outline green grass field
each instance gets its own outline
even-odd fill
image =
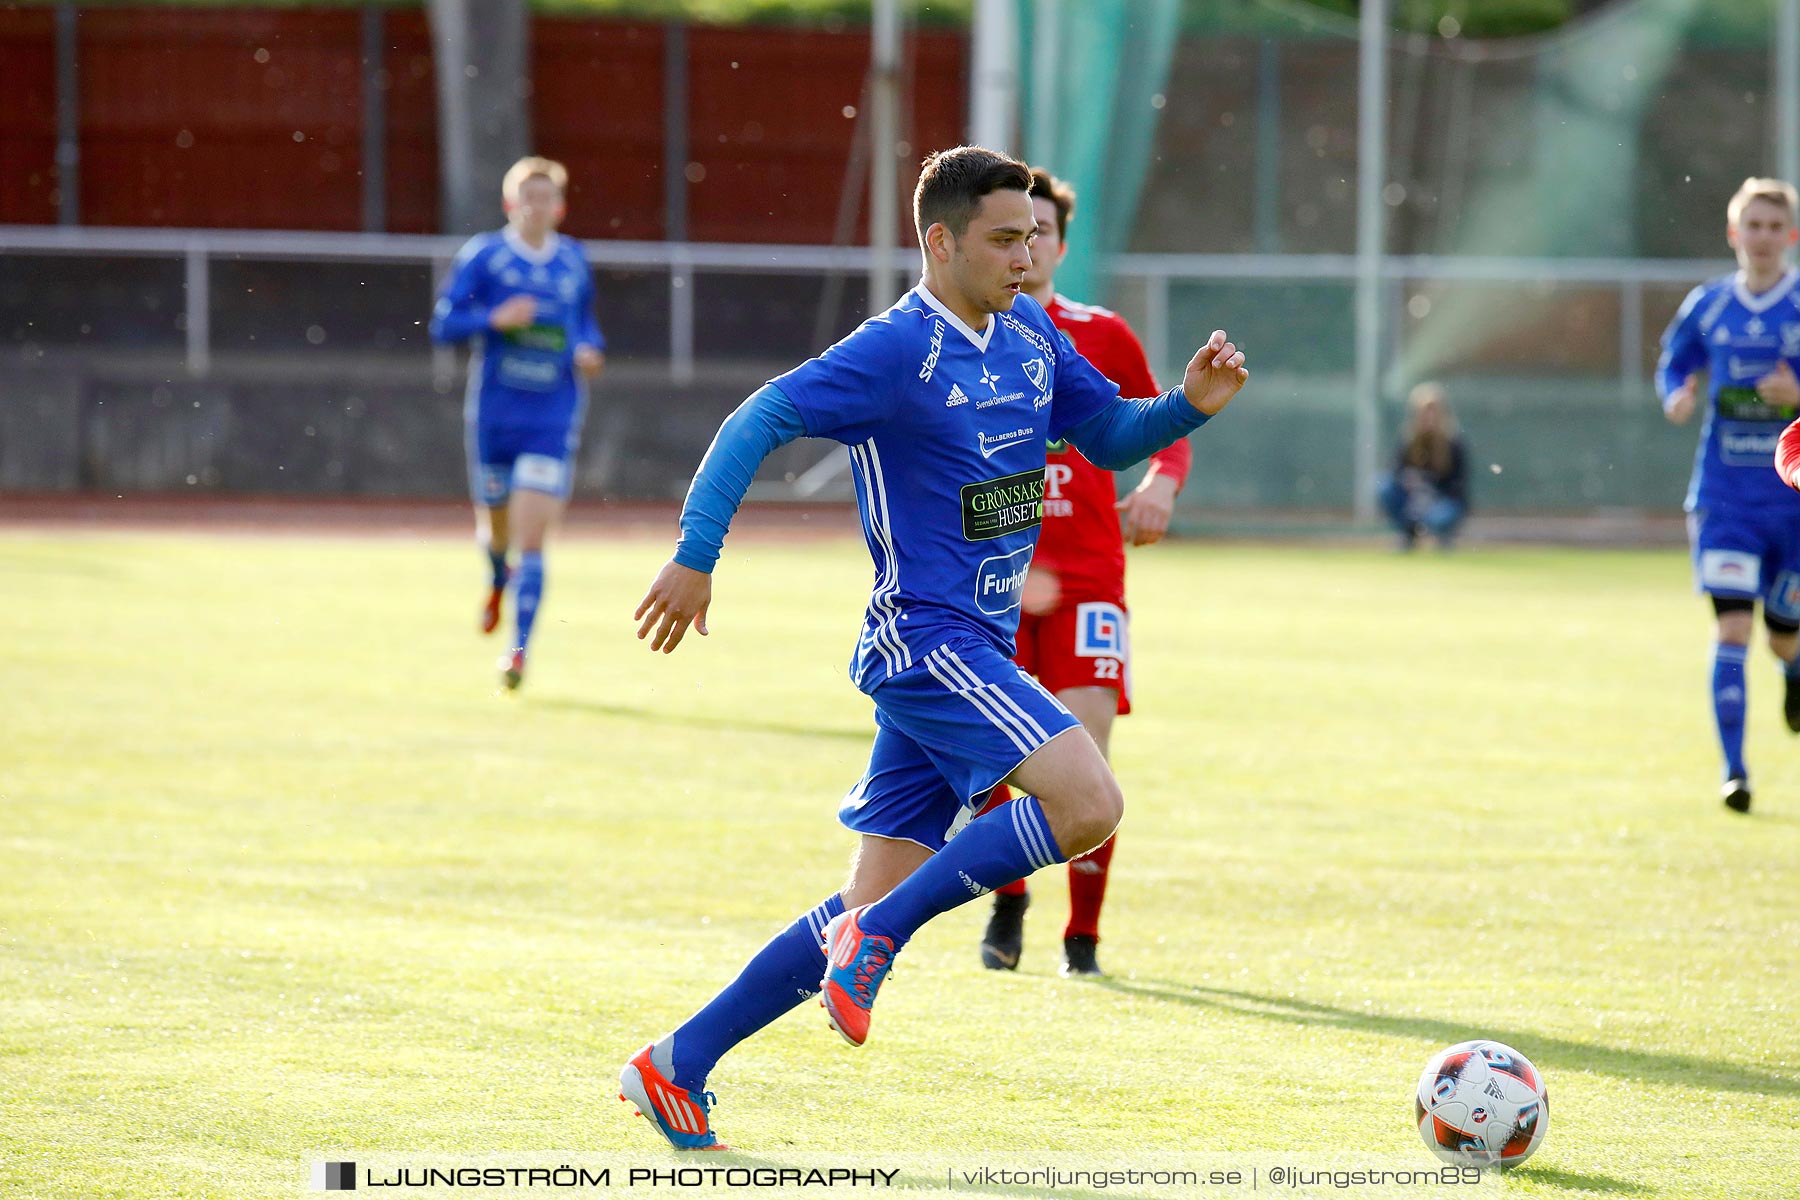
[[[306,1192],[312,1160],[485,1156],[557,1163],[670,1158],[613,1096],[622,1059],[706,1000],[768,936],[841,883],[851,841],[832,813],[866,756],[870,708],[843,675],[870,570],[860,544],[733,542],[717,579],[711,635],[664,659],[634,641],[630,611],[667,551],[664,543],[567,540],[557,546],[530,679],[517,698],[495,692],[495,645],[472,632],[481,566],[466,539],[325,539],[0,533],[0,683],[0,1193],[10,1197],[281,1197]],[[1138,713],[1115,731],[1115,760],[1128,797],[1101,955],[1113,978],[1082,984],[1055,976],[1065,890],[1060,868],[1040,878],[1020,972],[984,973],[974,954],[985,900],[934,921],[901,957],[864,1050],[844,1046],[809,1004],[742,1047],[714,1073],[720,1134],[765,1163],[822,1154],[954,1160],[1192,1155],[1197,1162],[1434,1165],[1411,1126],[1412,1086],[1430,1052],[1465,1037],[1494,1036],[1533,1057],[1551,1086],[1550,1136],[1529,1165],[1478,1190],[1504,1196],[1779,1197],[1800,1189],[1800,748],[1781,724],[1778,673],[1760,650],[1750,673],[1756,811],[1745,819],[1720,808],[1706,684],[1711,635],[1681,554],[1492,549],[1410,560],[1358,548],[1171,546],[1133,555]],[[1315,1194],[1415,1196],[1459,1189],[1325,1187]],[[912,1186],[964,1191],[922,1168]],[[969,1194],[1034,1195],[1033,1189],[969,1185]]]

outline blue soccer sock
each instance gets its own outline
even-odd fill
[[[497,591],[505,587],[508,579],[507,552],[504,548],[496,550],[490,543],[486,549],[491,568],[492,588]]]
[[[1713,704],[1718,732],[1724,757],[1726,778],[1747,778],[1747,773],[1743,759],[1743,744],[1746,706],[1745,663],[1747,648],[1743,645],[1721,642],[1716,644],[1712,680]]]
[[[516,626],[517,630],[514,648],[521,651],[525,649],[529,641],[544,587],[544,570],[542,553],[538,551],[527,551],[521,554],[515,592]]]
[[[884,898],[872,905],[859,923],[866,932],[893,938],[897,950],[929,919],[1051,864],[1068,861],[1051,833],[1037,796],[1024,795],[975,819],[938,852]]]
[[[826,922],[845,911],[840,896],[835,894],[799,918],[764,946],[716,997],[672,1033],[673,1083],[689,1090],[701,1090],[713,1066],[728,1050],[818,992],[827,965],[821,939]]]

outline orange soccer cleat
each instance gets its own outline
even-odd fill
[[[827,925],[822,938],[827,954],[827,969],[821,983],[820,1002],[833,1029],[852,1045],[861,1047],[867,1039],[875,997],[892,964],[896,950],[891,939],[885,936],[865,934],[860,925],[860,919],[870,906],[860,906],[832,919]]]
[[[668,1038],[662,1042],[647,1045],[626,1064],[621,1073],[619,1098],[635,1107],[639,1116],[647,1117],[676,1150],[728,1150],[710,1129],[709,1112],[716,1099],[711,1092],[697,1092],[679,1087],[669,1079],[668,1072],[673,1070]]]

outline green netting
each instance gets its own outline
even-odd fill
[[[1076,298],[1093,299],[1105,294],[1110,257],[1126,244],[1136,213],[1177,37],[1179,0],[1018,0],[1024,142],[1027,159],[1069,181],[1077,192],[1077,224],[1057,279],[1058,290]]]
[[[1408,389],[1427,377],[1443,380],[1478,465],[1474,500],[1485,511],[1674,510],[1680,505],[1697,431],[1663,422],[1650,385],[1658,339],[1688,286],[1731,266],[1724,238],[1724,203],[1746,176],[1779,174],[1771,0],[1620,0],[1533,36],[1481,39],[1459,35],[1475,4],[1394,0],[1396,33],[1388,57],[1387,253],[1437,264],[1413,277],[1400,265],[1383,286],[1382,460],[1385,465]],[[1296,0],[1188,0],[1129,250],[1153,264],[1172,254],[1337,255],[1319,283],[1231,278],[1195,278],[1178,262],[1168,287],[1159,377],[1173,383],[1186,352],[1213,327],[1227,327],[1252,356],[1253,389],[1230,415],[1231,437],[1195,439],[1201,466],[1185,501],[1196,506],[1345,509],[1353,505],[1354,289],[1348,265],[1356,247],[1357,29],[1355,17]],[[1160,310],[1140,279],[1121,277],[1108,299],[1142,325]],[[1481,278],[1481,263],[1529,264],[1522,279]],[[1435,277],[1448,257],[1477,264],[1461,277]],[[1645,259],[1684,262],[1643,278]]]

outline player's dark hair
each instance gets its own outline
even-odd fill
[[[1046,199],[1052,202],[1056,210],[1059,241],[1066,241],[1066,231],[1075,209],[1076,194],[1071,185],[1059,179],[1043,168],[1034,166],[1031,171],[1031,186],[1028,193],[1033,197]]]
[[[962,237],[985,196],[997,190],[1008,189],[1029,193],[1032,185],[1031,171],[1024,163],[1005,155],[977,146],[962,146],[933,153],[924,160],[914,197],[915,223],[921,246],[925,244],[925,232],[934,224],[943,223],[954,237]]]

